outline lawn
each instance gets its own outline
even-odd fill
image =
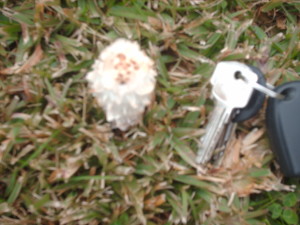
[[[211,88],[209,80],[218,61],[234,60],[258,67],[264,74],[267,81],[274,86],[300,79],[300,0],[279,1],[275,0],[159,0],[121,0],[1,0],[0,5],[0,225],[23,224],[90,224],[132,225],[185,224],[229,225],[264,224],[271,225],[299,224],[300,188],[299,178],[284,178],[270,148],[265,122],[266,103],[256,116],[238,125],[236,132],[226,150],[223,162],[218,166],[209,165],[201,174],[195,160],[199,140],[203,134],[214,104],[210,94]],[[107,121],[104,112],[93,97],[86,80],[86,75],[102,50],[118,38],[124,38],[138,42],[149,57],[154,60],[157,77],[154,100],[145,112],[141,123],[124,132],[111,127]]]

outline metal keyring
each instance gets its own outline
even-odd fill
[[[235,78],[237,79],[241,79],[250,85],[255,89],[265,94],[270,97],[278,99],[284,99],[285,97],[285,96],[272,90],[274,88],[271,84],[267,84],[267,87],[264,86],[256,82],[253,82],[249,81],[245,76],[244,77],[240,71],[237,71],[235,74]]]

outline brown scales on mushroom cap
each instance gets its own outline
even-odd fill
[[[116,79],[116,80],[118,83],[123,85],[129,82],[130,79],[128,75],[128,71],[127,74],[127,76],[122,73],[118,73],[118,75]]]
[[[123,61],[127,58],[126,57],[124,54],[120,53],[116,55],[118,56],[117,57],[122,61]]]
[[[135,70],[139,70],[139,67],[136,61],[131,59],[130,61],[133,66]]]
[[[119,53],[115,56],[119,59],[118,62],[114,65],[114,69],[118,70],[118,76],[116,77],[116,81],[120,84],[126,84],[130,79],[133,73],[139,70],[140,68],[138,64],[135,60],[131,59],[127,59],[125,55],[121,53]]]

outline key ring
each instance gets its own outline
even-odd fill
[[[236,79],[241,79],[252,86],[255,89],[265,94],[270,97],[278,99],[284,99],[285,97],[285,96],[272,90],[275,87],[271,86],[273,85],[267,84],[267,87],[264,86],[256,82],[253,82],[249,81],[245,76],[244,77],[240,71],[236,71],[234,75]]]

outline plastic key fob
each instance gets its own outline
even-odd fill
[[[265,99],[265,94],[257,90],[254,90],[249,102],[248,102],[247,106],[239,110],[241,111],[233,118],[233,122],[241,122],[247,120],[251,118],[258,113],[259,110],[261,109]],[[247,65],[258,77],[257,83],[262,84],[260,85],[266,86],[266,81],[263,74],[260,69],[259,69],[256,67]]]
[[[274,89],[277,93],[283,94],[286,97],[283,99],[269,98],[266,113],[266,120],[267,130],[271,146],[271,148],[273,151],[284,175],[288,177],[300,177],[300,81],[294,81],[279,86]]]

